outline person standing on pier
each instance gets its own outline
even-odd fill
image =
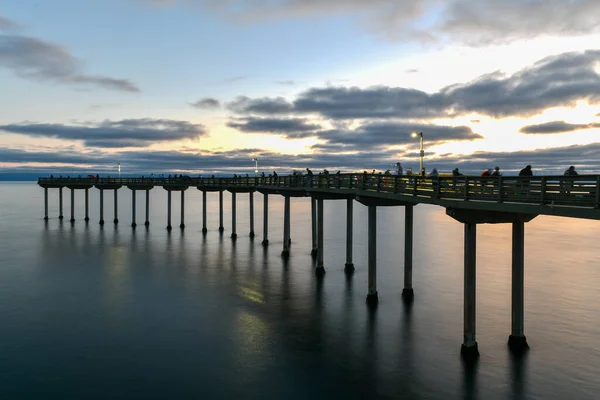
[[[400,176],[403,174],[403,168],[400,162],[398,162],[396,163],[397,171],[397,175]]]
[[[530,194],[529,193],[529,187],[530,181],[528,180],[522,180],[520,185],[517,186],[521,188],[521,194],[526,195]],[[522,169],[519,173],[519,177],[522,177],[533,176],[532,168],[531,165],[527,165],[526,167]]]
[[[570,194],[570,192],[573,186],[573,181],[569,179],[570,180],[565,180],[561,182],[561,192],[564,194]],[[576,176],[580,175],[576,172],[575,167],[575,166],[571,166],[564,172],[563,176]]]
[[[502,174],[500,172],[500,168],[497,166],[496,166],[493,173],[492,172],[492,176],[497,177],[501,176]]]

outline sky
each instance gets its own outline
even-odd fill
[[[572,164],[581,174],[600,172],[600,1],[589,0],[297,0],[0,0],[0,174],[115,174],[120,163],[123,174],[253,174],[255,157],[261,171],[284,174],[303,169],[352,171],[393,169],[397,161],[416,171],[419,165],[419,142],[410,133],[423,132],[426,170],[477,172],[497,166],[510,175],[530,163],[536,174],[560,174]]]

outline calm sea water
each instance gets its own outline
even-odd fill
[[[540,216],[526,226],[525,327],[531,350],[524,358],[514,359],[505,345],[510,331],[510,273],[511,229],[509,225],[483,225],[478,229],[477,335],[481,356],[474,366],[463,364],[460,355],[463,317],[463,227],[445,215],[444,209],[422,205],[415,208],[414,304],[406,309],[401,298],[403,275],[403,208],[378,208],[378,288],[381,305],[373,312],[365,304],[367,285],[366,208],[355,202],[354,277],[345,278],[345,201],[325,201],[325,276],[321,281],[314,276],[310,233],[310,200],[292,199],[292,247],[289,262],[282,261],[283,198],[270,196],[270,247],[262,249],[262,195],[255,195],[257,239],[248,238],[248,195],[238,195],[238,241],[230,241],[230,194],[225,193],[225,234],[218,235],[218,195],[208,194],[208,235],[201,235],[201,192],[191,188],[186,194],[186,230],[166,231],[166,192],[158,187],[151,192],[151,227],[131,230],[131,193],[127,190],[119,190],[119,225],[98,226],[98,192],[91,192],[91,223],[83,223],[83,192],[76,192],[76,224],[70,225],[70,194],[64,191],[65,222],[58,222],[58,190],[51,190],[50,221],[43,222],[43,190],[32,183],[1,183],[0,192],[0,399],[219,398],[326,399],[332,398],[481,399],[600,399],[600,222]],[[173,225],[179,225],[179,195],[173,195]],[[105,196],[105,220],[112,221],[112,196]],[[138,223],[143,222],[144,196],[138,196]]]

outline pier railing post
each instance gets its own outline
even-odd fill
[[[251,239],[255,237],[254,226],[254,191],[251,190],[249,193],[249,207],[250,227],[250,231],[249,235]]]
[[[136,190],[134,189],[131,190],[132,194],[132,220],[131,227],[135,228],[137,226],[136,219]]]
[[[104,189],[99,189],[100,191],[100,218],[99,223],[100,225],[104,225],[104,195],[103,193]]]
[[[291,214],[290,196],[284,196],[284,222],[283,249],[281,255],[284,257],[289,257],[290,235],[290,228],[291,218],[290,214]]]
[[[324,263],[324,202],[323,198],[317,198],[317,217],[318,235],[317,233],[318,241],[318,249],[317,266],[315,272],[317,276],[322,276],[325,274]]]
[[[85,222],[89,222],[89,188],[86,188],[85,191],[85,216],[84,220]]]
[[[476,229],[477,225],[474,223],[465,223],[464,226],[464,316],[464,332],[463,343],[461,347],[461,353],[464,357],[469,358],[477,357],[479,355],[475,331],[476,333]]]
[[[317,225],[317,199],[311,196],[311,223],[312,243],[311,256],[316,257],[318,252],[318,248]]]
[[[236,205],[236,193],[234,190],[231,194],[232,202],[232,229],[231,238],[234,240],[238,239],[237,238],[236,227],[236,212],[237,214]]]
[[[524,222],[513,222],[512,227],[512,287],[511,334],[509,337],[508,344],[512,351],[517,353],[522,352],[529,347],[524,332]]]
[[[268,214],[269,210],[268,201],[268,194],[264,192],[263,197],[263,238],[262,245],[266,247],[269,243],[268,236]]]
[[[219,190],[219,227],[218,229],[220,233],[223,233],[224,229],[223,222],[223,191],[221,190]]]
[[[370,305],[376,305],[378,302],[376,271],[377,264],[376,249],[377,226],[376,222],[377,210],[376,206],[368,206],[368,288],[367,303]]]
[[[346,235],[346,261],[344,269],[346,273],[352,273],[355,269],[352,258],[353,254],[353,198],[347,198],[347,217],[346,226],[347,230]]]
[[[72,188],[70,189],[71,193],[71,205],[70,203],[71,209],[71,215],[70,222],[73,223],[75,222],[74,214],[75,204],[75,190]]]
[[[413,205],[405,205],[405,235],[404,258],[404,287],[402,293],[403,299],[409,300],[414,297],[414,293],[412,285],[413,255]]]

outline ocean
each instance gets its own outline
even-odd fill
[[[144,228],[144,196],[137,195],[137,229],[131,229],[131,191],[119,190],[119,225],[113,226],[112,193],[105,197],[105,227],[99,226],[98,189],[90,190],[90,224],[84,224],[83,191],[76,191],[76,223],[70,225],[70,191],[64,190],[64,221],[58,221],[58,189],[50,190],[50,221],[44,222],[43,189],[32,182],[0,183],[0,399],[115,399],[119,398],[226,399],[553,399],[600,399],[600,222],[540,216],[525,226],[525,331],[531,350],[522,357],[513,357],[506,346],[511,324],[511,225],[482,225],[478,228],[477,271],[477,339],[481,355],[476,363],[464,363],[460,355],[463,321],[463,228],[439,207],[420,205],[414,208],[414,302],[409,307],[402,302],[403,275],[404,211],[402,207],[379,207],[377,213],[377,261],[379,305],[375,310],[367,307],[367,208],[356,202],[354,208],[354,276],[344,275],[346,201],[325,201],[324,279],[316,278],[311,252],[310,199],[292,198],[291,255],[287,261],[281,258],[283,230],[283,197],[269,196],[269,247],[262,248],[262,195],[255,194],[255,239],[249,239],[248,194],[237,194],[237,241],[231,241],[231,195],[225,191],[225,233],[218,235],[218,194],[208,193],[208,234],[202,235],[201,192],[192,187],[186,193],[186,230],[179,230],[179,193],[173,193],[173,232],[166,232],[166,191],[158,187],[151,191],[150,228]]]

